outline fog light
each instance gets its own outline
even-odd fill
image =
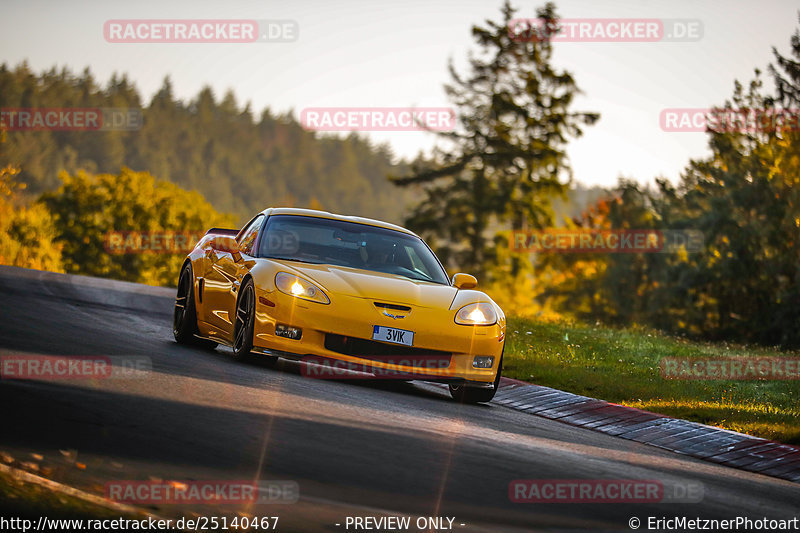
[[[475,356],[473,360],[473,368],[491,368],[493,364],[494,358],[493,356]]]
[[[275,335],[295,340],[299,340],[302,335],[302,329],[281,324],[276,324]]]

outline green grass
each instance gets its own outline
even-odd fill
[[[667,336],[644,328],[615,329],[568,323],[542,323],[526,319],[512,318],[508,320],[504,367],[505,376],[667,415],[733,430],[786,443],[800,444],[800,381],[771,381],[685,380],[663,379],[658,362],[665,357],[692,358],[717,358],[729,356],[783,356],[798,357],[798,353],[787,353],[772,349],[692,342],[685,339]]]

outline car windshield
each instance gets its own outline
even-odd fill
[[[259,252],[261,257],[289,260],[317,264],[327,264],[398,275],[411,279],[449,285],[447,276],[437,259],[424,242],[418,237],[397,231],[364,224],[297,215],[273,215],[268,220],[265,231],[260,241]]]

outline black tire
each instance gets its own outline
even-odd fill
[[[264,366],[272,367],[277,363],[278,357],[264,354],[257,354],[252,352],[253,348],[255,317],[255,290],[253,280],[248,278],[241,288],[237,300],[233,342],[233,357],[238,361],[259,363]]]
[[[255,297],[254,284],[250,278],[242,285],[237,299],[235,315],[233,343],[232,341],[235,360],[244,361],[251,359],[251,351],[253,347],[253,337],[255,314]]]
[[[455,384],[449,384],[449,390],[451,395],[454,400],[460,403],[466,403],[470,404],[479,403],[485,403],[491,401],[494,397],[498,389],[502,371],[503,356],[501,351],[501,357],[499,362],[496,376],[491,389],[487,389],[466,387],[463,383]]]
[[[205,339],[201,339],[195,336],[198,332],[196,311],[193,286],[194,281],[191,264],[187,264],[182,270],[179,279],[173,317],[173,334],[176,341],[181,344],[187,345],[200,346],[205,348],[212,349],[216,347],[217,343]]]

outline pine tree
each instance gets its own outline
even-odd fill
[[[493,246],[509,247],[497,233],[499,229],[541,228],[552,224],[551,197],[563,194],[571,177],[565,149],[568,138],[581,136],[581,126],[593,124],[599,117],[596,113],[571,112],[572,100],[579,90],[571,73],[557,69],[551,64],[553,48],[547,31],[541,39],[526,39],[510,27],[515,11],[507,0],[501,10],[502,21],[487,20],[484,26],[474,26],[471,32],[480,50],[469,57],[469,73],[463,77],[450,61],[449,68],[452,81],[444,89],[456,109],[458,126],[455,131],[439,133],[448,147],[437,149],[432,164],[416,167],[410,175],[392,178],[400,186],[418,185],[424,197],[407,220],[409,226],[429,239],[447,266],[469,270],[481,277],[496,268],[503,257]],[[549,3],[537,11],[537,17],[551,29],[558,23],[554,5]],[[522,258],[511,258],[511,276],[519,274]]]

